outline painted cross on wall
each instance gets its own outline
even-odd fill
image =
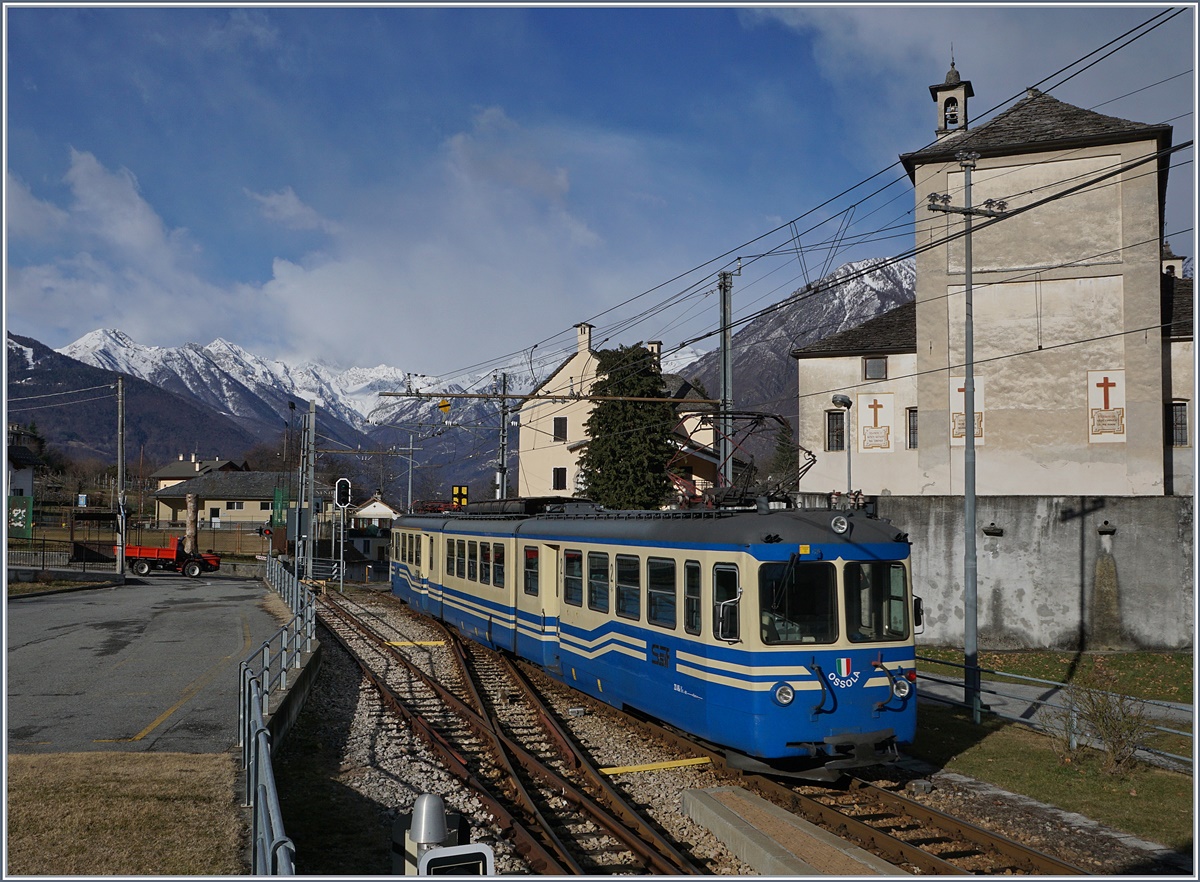
[[[950,377],[950,416],[951,446],[965,446],[967,420],[965,412],[965,377]],[[985,424],[985,386],[983,378],[977,375],[974,379],[975,392],[974,397],[974,433],[976,446],[984,444],[986,439]]]
[[[893,433],[892,429],[895,424],[894,394],[890,393],[862,393],[857,395],[856,409],[858,414],[857,437],[857,453],[891,453],[894,449]]]
[[[1125,397],[1125,370],[1087,371],[1088,433],[1089,443],[1110,443],[1126,441]]]

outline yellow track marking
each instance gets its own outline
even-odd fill
[[[611,767],[598,769],[602,774],[611,775],[632,772],[638,772],[709,764],[712,760],[708,757],[698,757],[689,759],[659,762],[642,765],[619,767]]]

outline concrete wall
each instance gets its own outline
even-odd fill
[[[1194,645],[1193,500],[1189,497],[989,496],[977,500],[979,648],[1054,648],[1182,650]],[[914,591],[924,601],[925,625],[919,644],[962,646],[963,636],[963,498],[944,496],[880,496],[877,511],[908,533],[912,542]],[[991,524],[1003,531],[1003,535],[985,535]]]

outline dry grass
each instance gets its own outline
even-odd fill
[[[234,754],[122,753],[98,752],[66,754],[8,754],[8,863],[5,875],[231,875],[247,873],[241,814],[236,793],[237,760]]]

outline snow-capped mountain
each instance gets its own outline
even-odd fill
[[[509,394],[529,393],[556,365],[535,365],[520,361],[449,385],[391,366],[343,369],[312,362],[295,365],[259,357],[224,339],[172,348],[143,345],[117,329],[95,330],[56,352],[97,369],[130,375],[185,401],[203,406],[259,441],[276,442],[291,416],[289,402],[301,413],[309,400],[318,402],[320,434],[349,451],[407,447],[411,438],[421,439],[421,466],[458,484],[488,474],[496,465],[500,409],[496,400],[455,399],[449,415],[440,412],[436,399],[380,396],[381,392],[477,393],[498,392],[498,374],[506,374]],[[735,407],[782,414],[795,413],[796,371],[790,352],[863,322],[913,299],[915,287],[914,262],[877,259],[848,264],[743,323],[733,336]],[[719,351],[684,350],[666,353],[663,370],[700,381],[710,394],[718,393]],[[17,346],[9,339],[10,388],[14,365],[32,364],[26,344]],[[204,438],[179,438],[180,451],[204,444]],[[390,480],[380,465],[376,480],[383,485]]]
[[[853,327],[914,299],[916,278],[915,261],[877,258],[845,264],[818,282],[812,283],[744,324],[732,337],[735,406],[739,409],[772,411],[784,414],[795,412],[797,373],[791,352]],[[696,378],[714,395],[719,387],[720,351],[711,351],[680,372],[689,379]]]

